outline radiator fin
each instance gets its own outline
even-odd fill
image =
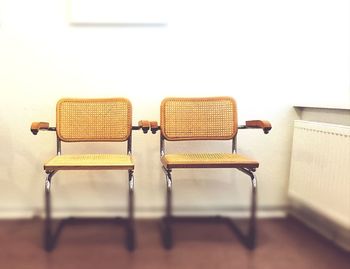
[[[290,176],[288,195],[292,198],[297,200],[317,211],[319,213],[340,225],[348,229],[350,228],[350,126],[346,126],[308,121],[296,120],[294,124],[294,129]]]

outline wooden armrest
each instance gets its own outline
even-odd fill
[[[154,134],[160,129],[158,125],[157,121],[140,120],[138,123],[138,126],[134,126],[133,129],[133,130],[137,130],[142,129],[145,134],[151,129],[151,132]]]
[[[150,126],[152,134],[155,134],[159,129],[160,131],[160,128],[157,121],[151,121],[150,124]]]
[[[39,131],[40,130],[49,130],[49,123],[47,122],[33,122],[31,125],[31,132],[36,136]]]
[[[149,130],[150,128],[150,124],[148,120],[141,120],[138,122],[138,126],[144,131],[142,132],[146,134]]]
[[[246,121],[246,126],[249,128],[259,128],[263,129],[263,130],[265,134],[269,133],[269,132],[272,128],[271,123],[269,121],[263,120],[249,120],[251,121]]]

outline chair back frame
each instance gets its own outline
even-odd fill
[[[162,101],[160,115],[161,113],[160,126],[161,134],[166,140],[173,141],[198,140],[228,140],[233,139],[236,134],[238,129],[237,118],[237,109],[235,100],[230,97],[215,97],[193,98],[187,98],[169,97],[171,98],[166,98]]]
[[[58,101],[56,108],[57,125],[56,129],[57,147],[56,155],[62,155],[62,147],[61,142],[102,142],[106,141],[115,142],[120,142],[127,141],[127,154],[131,156],[132,150],[132,131],[133,129],[131,121],[132,117],[131,113],[132,109],[130,101],[124,98],[101,98],[97,99],[63,98]],[[97,136],[85,135],[80,136],[80,133],[84,130],[79,130],[81,117],[85,120],[90,119],[92,123],[87,126],[86,121],[84,126],[89,129],[96,128],[98,133]],[[106,121],[102,124],[98,121],[91,119],[89,112],[94,113],[99,113],[103,114],[103,117],[107,117],[109,121]],[[103,129],[109,122],[112,126],[113,131],[108,130],[107,135],[104,135],[99,129]],[[120,118],[124,126],[118,129],[118,121]],[[123,119],[117,115],[113,115],[119,111],[126,120]],[[79,110],[79,113],[73,113],[74,109]],[[63,135],[61,129],[64,130]],[[68,132],[65,130],[69,128]]]
[[[92,99],[80,98],[63,98],[57,102],[56,111],[56,134],[63,142],[122,142],[127,140],[131,133],[132,127],[132,106],[129,100],[125,98],[96,98]]]

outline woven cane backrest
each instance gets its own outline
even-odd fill
[[[131,133],[132,123],[132,110],[130,101],[123,98],[110,98],[108,99],[61,99],[57,104],[56,110],[57,130],[57,134],[60,139],[66,142],[81,142],[88,141],[92,142],[103,141],[126,141],[129,137]]]
[[[235,99],[228,97],[211,97],[207,98],[168,98],[164,99],[161,105],[161,131],[164,138],[171,141],[184,140],[226,140],[231,139],[237,134],[237,113]]]

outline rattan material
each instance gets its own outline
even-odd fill
[[[177,168],[256,168],[260,165],[257,161],[250,159],[238,154],[222,153],[204,153],[194,154],[188,153],[190,154],[170,154],[164,155],[161,159],[162,164],[168,169]]]
[[[132,159],[130,155],[112,154],[81,154],[77,155],[64,155],[56,156],[50,160],[43,166],[46,171],[67,170],[116,170],[133,169],[134,165]]]
[[[98,141],[126,141],[129,137],[131,133],[132,121],[131,108],[131,104],[129,100],[122,98],[113,98],[108,99],[62,99],[58,101],[56,110],[57,120],[57,134],[60,139],[66,142],[80,142],[89,141],[93,142]]]
[[[161,122],[160,120],[161,132],[165,139],[173,141],[184,140],[226,140],[231,139],[237,134],[237,113],[235,100],[229,97],[213,97],[209,98],[167,98],[162,101],[161,108]]]

